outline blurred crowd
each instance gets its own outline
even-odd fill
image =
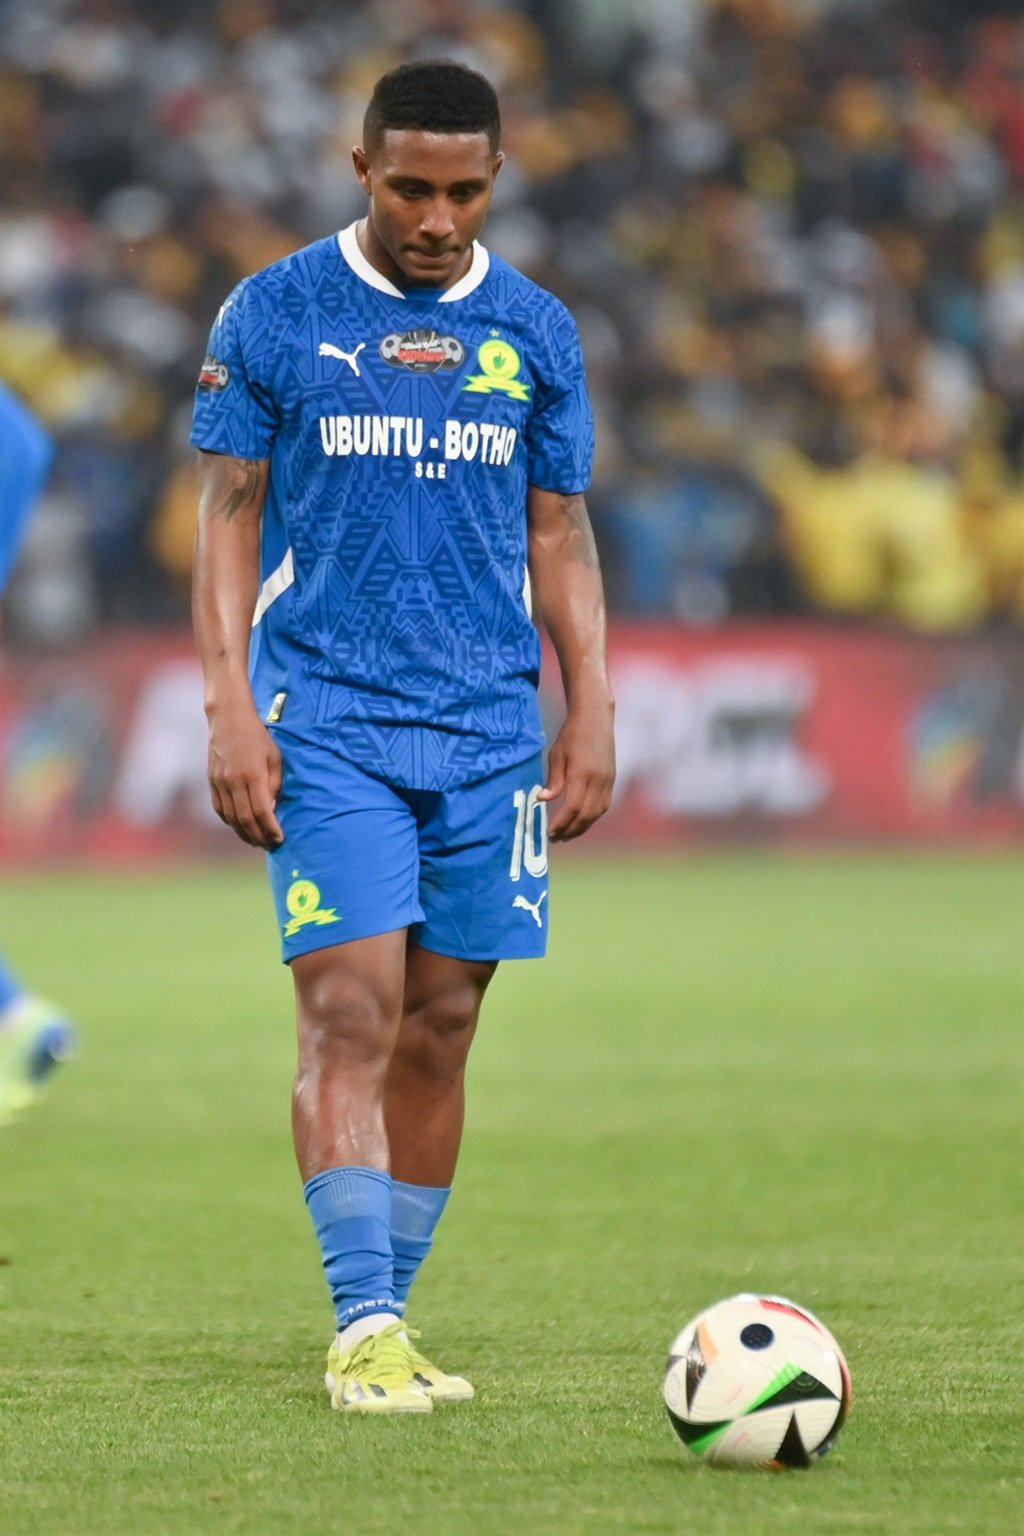
[[[1018,0],[329,0],[0,0],[0,373],[33,405],[58,439],[55,467],[9,597],[7,629],[36,643],[68,644],[107,622],[164,622],[185,616],[195,502],[188,429],[193,388],[213,314],[236,280],[363,212],[349,157],[374,80],[391,65],[415,57],[452,56],[484,71],[501,94],[507,154],[485,242],[561,296],[579,318],[600,431],[592,506],[615,611],[709,625],[737,615],[803,612],[865,616],[937,631],[1024,621],[1024,22]]]

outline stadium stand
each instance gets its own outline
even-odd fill
[[[185,617],[194,510],[190,451],[184,446],[192,389],[212,312],[236,279],[358,215],[361,205],[349,158],[369,84],[402,58],[449,55],[484,70],[502,94],[508,159],[487,241],[566,299],[581,323],[599,425],[600,455],[592,503],[615,611],[695,625],[797,612],[866,616],[934,633],[1024,622],[1024,99],[1024,24],[1016,4],[974,0],[536,0],[519,4],[458,0],[354,0],[343,6],[294,0],[39,0],[6,9],[0,44],[0,373],[48,423],[58,442],[56,467],[10,595],[5,624],[14,639],[58,645],[90,636],[109,622],[168,623]]]

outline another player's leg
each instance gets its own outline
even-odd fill
[[[327,1383],[333,1407],[343,1411],[366,1413],[428,1412],[433,1404],[415,1378],[414,1363],[401,1321],[402,1306],[395,1296],[391,1242],[392,1186],[383,1106],[385,1078],[400,1024],[404,975],[405,931],[400,930],[298,955],[291,964],[296,989],[299,1057],[293,1099],[293,1130],[296,1154],[336,1311],[337,1335],[328,1355]]]
[[[468,961],[436,953],[410,942],[407,954],[405,1000],[402,1021],[386,1082],[385,1109],[393,1179],[391,1235],[396,1299],[402,1304],[432,1244],[434,1232],[447,1202],[461,1144],[465,1105],[465,1068],[485,990],[495,970],[496,963]],[[435,1401],[461,1401],[474,1396],[471,1384],[463,1377],[450,1375],[429,1361],[416,1347],[417,1334],[410,1330],[417,1376]]]
[[[6,1125],[38,1097],[54,1068],[71,1055],[74,1044],[74,1032],[72,1026],[56,1007],[44,999],[27,992],[4,962],[0,959],[0,1125]]]

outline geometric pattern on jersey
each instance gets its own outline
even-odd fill
[[[544,743],[537,698],[541,648],[527,603],[527,487],[569,493],[588,488],[593,451],[593,426],[576,326],[562,302],[477,245],[468,274],[450,290],[397,288],[368,265],[351,228],[294,254],[238,284],[216,318],[196,395],[192,442],[205,450],[272,462],[261,539],[261,598],[249,653],[256,705],[264,716],[276,699],[286,727],[398,786],[444,790],[524,760]]]

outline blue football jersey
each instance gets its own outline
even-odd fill
[[[242,281],[222,306],[213,327],[196,394],[192,443],[208,451],[272,462],[262,532],[260,596],[254,617],[249,669],[260,713],[402,787],[443,790],[528,758],[544,744],[537,695],[541,647],[530,615],[526,515],[528,485],[569,494],[588,488],[593,451],[593,425],[576,326],[561,302],[477,244],[467,273],[451,289],[399,289],[373,268],[359,250],[354,225]]]

